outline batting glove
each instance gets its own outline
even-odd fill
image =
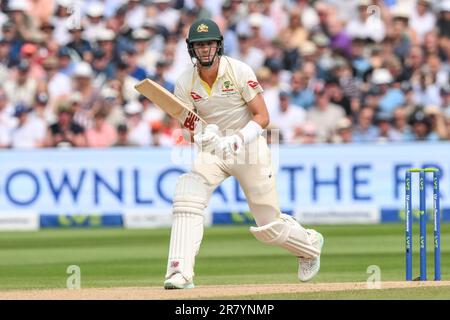
[[[220,151],[223,156],[225,160],[226,159],[236,154],[241,150],[243,146],[243,141],[242,139],[239,135],[235,134],[233,135],[220,138],[220,141],[218,145],[219,153]]]
[[[206,152],[210,152],[214,151],[220,140],[219,133],[219,127],[214,124],[210,124],[205,127],[204,131],[203,133],[200,129],[193,137],[194,141],[200,149],[200,151]]]

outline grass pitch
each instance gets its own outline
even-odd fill
[[[71,275],[66,273],[68,266],[75,265],[81,268],[81,286],[85,288],[106,287],[134,287],[161,286],[163,282],[169,243],[170,228],[144,230],[100,229],[43,230],[36,232],[10,232],[0,233],[0,290],[65,288],[67,279]],[[247,226],[233,227],[215,227],[206,229],[200,253],[196,261],[195,285],[258,284],[297,283],[297,261],[284,250],[259,243],[250,233]],[[402,281],[404,277],[404,226],[400,223],[379,225],[361,225],[315,226],[325,237],[320,273],[312,283],[337,282],[365,282],[371,274],[371,268],[379,268],[382,281]],[[237,298],[254,299],[432,299],[450,299],[450,287],[429,287],[425,288],[345,291],[337,292],[320,292],[241,296]],[[442,262],[442,280],[450,280],[450,224],[443,224],[441,232]],[[431,280],[434,276],[432,233],[431,228],[428,233],[428,276]],[[414,237],[414,276],[419,274],[418,235]]]

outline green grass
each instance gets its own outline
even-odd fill
[[[38,288],[65,288],[68,275],[66,271],[68,266],[75,265],[80,266],[82,287],[148,286],[161,285],[164,277],[169,242],[170,228],[145,230],[103,229],[42,230],[37,232],[12,232],[0,233],[0,290]],[[196,285],[226,284],[297,283],[297,260],[281,249],[260,244],[251,234],[246,226],[240,227],[217,227],[205,229],[204,241],[199,255],[196,261]],[[366,269],[371,265],[378,265],[381,270],[381,280],[404,280],[404,227],[400,224],[386,224],[382,225],[362,225],[314,226],[326,237],[321,264],[321,271],[313,282],[343,282],[366,281],[369,276]],[[450,224],[443,224],[441,233],[442,243],[442,279],[450,279],[450,229]],[[338,296],[344,299],[351,299],[359,297],[370,298],[377,292],[384,296],[384,291],[395,292],[395,290],[384,290],[332,293],[328,292],[301,294],[305,298],[329,298]],[[428,275],[431,279],[433,275],[432,242],[432,229],[428,234]],[[415,239],[414,274],[418,275],[418,238],[415,234]],[[430,296],[440,297],[439,288],[427,288],[424,292],[430,291]],[[417,289],[417,296],[422,296],[422,291]],[[287,298],[284,294],[276,297]],[[389,293],[394,299],[397,295]]]

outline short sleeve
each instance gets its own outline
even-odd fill
[[[245,102],[250,102],[258,93],[262,93],[263,90],[257,79],[255,74],[251,68],[247,64],[242,63],[238,66],[240,69],[237,73],[242,82],[241,81],[242,91],[242,95]]]

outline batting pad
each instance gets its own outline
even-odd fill
[[[192,281],[194,274],[195,257],[198,252],[203,235],[203,216],[188,214],[179,214],[181,213],[175,215],[171,232],[171,236],[169,254],[166,277],[167,280],[173,273],[181,273],[188,282]]]
[[[250,232],[260,241],[266,244],[281,247],[286,249],[294,255],[298,257],[309,259],[319,257],[320,251],[312,245],[307,232],[298,222],[288,215],[282,213],[279,219],[266,225],[259,227],[250,227]]]
[[[175,273],[181,273],[186,280],[191,282],[194,275],[195,256],[198,254],[203,235],[204,219],[203,212],[207,204],[209,196],[207,185],[202,177],[193,173],[188,173],[181,176],[178,180],[175,191],[173,207],[173,224],[172,226],[166,279]]]

